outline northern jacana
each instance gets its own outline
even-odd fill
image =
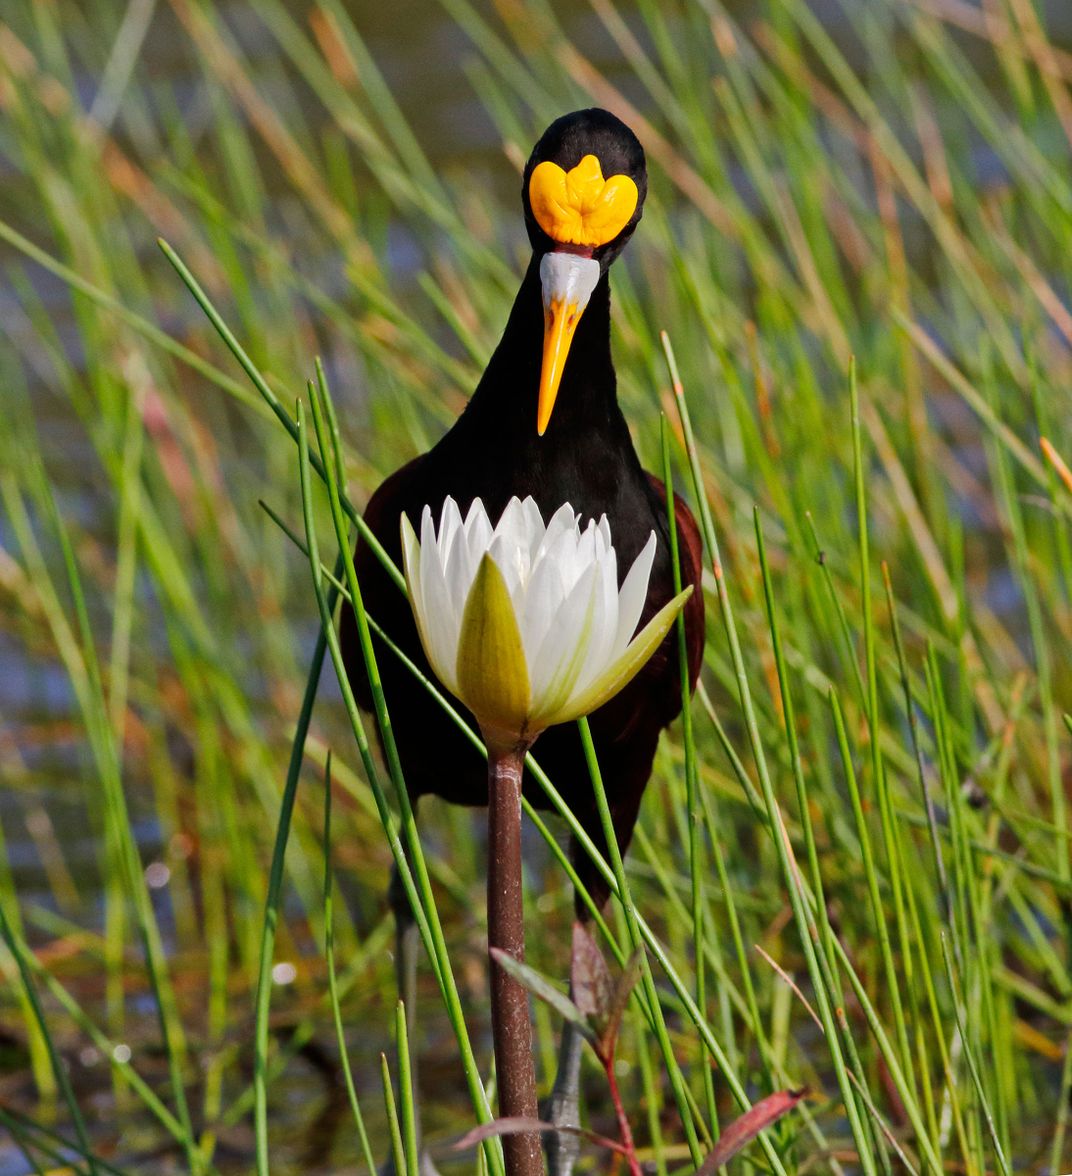
[[[631,130],[606,110],[588,108],[557,119],[540,138],[523,172],[522,201],[533,253],[499,344],[462,416],[435,446],[388,477],[373,495],[363,516],[372,531],[400,566],[400,515],[417,520],[427,504],[437,519],[446,496],[452,496],[464,512],[477,496],[496,519],[512,496],[532,496],[546,519],[566,501],[585,517],[607,516],[617,555],[622,577],[655,529],[657,549],[641,625],[674,595],[664,483],[642,469],[617,401],[615,372],[611,357],[609,271],[640,221],[647,185],[644,151]],[[672,632],[645,668],[621,693],[589,717],[621,850],[631,839],[661,730],[677,716],[682,704],[676,640]],[[466,806],[487,804],[487,768],[412,674],[381,644],[378,661],[408,789],[414,801],[429,793]],[[570,724],[546,730],[533,752],[596,845],[606,848],[577,729]],[[366,544],[358,543],[355,563],[367,609],[413,660],[430,674],[408,604]],[[693,516],[678,498],[676,508],[682,580],[695,588],[685,610],[689,683],[696,684],[705,634],[700,537]],[[567,1025],[549,1111],[555,1123],[576,1124],[581,1038]],[[407,1008],[413,1011],[416,937],[406,899],[391,888],[399,930],[399,973]],[[369,710],[372,704],[351,611],[342,622],[343,648],[358,699]],[[547,1146],[550,1176],[569,1176],[576,1154],[575,1136],[558,1135]],[[609,889],[584,852],[572,847],[578,876],[598,903],[605,903]],[[537,808],[549,807],[541,788],[526,777],[525,794]]]

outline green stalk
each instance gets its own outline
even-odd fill
[[[950,928],[955,924],[952,898],[943,857],[937,819],[933,801],[926,779],[915,708],[913,702],[903,642],[888,567],[884,562],[883,571],[887,602],[909,728],[921,799],[925,810],[936,876]]]
[[[681,724],[685,763],[686,802],[691,890],[691,912],[695,967],[695,997],[698,1008],[706,1014],[706,992],[703,906],[702,902],[704,867],[701,839],[703,811],[699,798],[698,770],[692,720],[687,641],[683,613],[679,612],[675,625],[682,705]],[[666,496],[674,595],[681,593],[682,584],[673,482],[666,417],[660,415],[660,431],[663,474]],[[718,1119],[712,1069],[705,1051],[701,1051],[700,1061],[708,1121],[717,1129]]]
[[[759,512],[757,507],[753,512],[759,562],[781,700],[791,768],[793,772],[811,882],[812,900],[821,938],[816,942],[816,958],[823,970],[823,983],[829,987],[829,994],[838,1012],[836,1019],[841,1029],[849,1059],[849,1073],[855,1077],[860,1094],[866,1106],[871,1107],[870,1097],[864,1085],[864,1073],[855,1041],[843,1012],[845,1001],[838,974],[832,965],[832,931],[811,818],[808,793],[796,730],[797,724],[792,693],[790,689],[764,538]],[[876,1114],[871,1122],[872,1137],[884,1171],[889,1172],[889,1161],[884,1144],[881,1120]]]
[[[849,1120],[865,1171],[875,1171],[870,1134],[866,1133],[841,1048],[837,1028],[844,1028],[850,1057],[856,1055],[855,1043],[849,1037],[846,1023],[839,1023],[832,1008],[841,1008],[843,1003],[831,961],[826,955],[833,941],[827,925],[825,902],[808,809],[807,793],[796,739],[793,707],[787,684],[762,531],[757,509],[754,513],[757,548],[763,581],[776,664],[782,694],[786,728],[812,878],[814,917],[809,910],[807,894],[794,857],[787,830],[768,778],[763,776],[765,798],[783,874],[819,1008],[819,1015]]]
[[[182,1125],[138,1072],[130,1061],[121,1061],[116,1055],[116,1042],[103,1033],[66,989],[40,964],[9,921],[8,930],[18,943],[22,959],[47,989],[51,998],[57,1002],[74,1024],[86,1034],[103,1057],[107,1058],[113,1070],[143,1102],[146,1108],[178,1144],[182,1145],[184,1130]]]
[[[89,1141],[87,1130],[64,1063],[60,1056],[49,1029],[32,977],[31,970],[21,944],[12,931],[2,904],[0,904],[0,935],[14,959],[19,970],[23,991],[30,1005],[48,1055],[57,1084],[69,1112],[76,1134],[80,1151],[86,1160],[90,1176],[96,1176],[100,1169]]]
[[[667,332],[662,332],[661,337],[692,469],[696,499],[699,504],[704,537],[713,565],[717,590],[750,745],[760,778],[763,796],[777,851],[784,881],[788,889],[800,940],[807,959],[836,1076],[864,1171],[870,1176],[876,1176],[869,1136],[860,1119],[839,1045],[832,1013],[815,950],[795,869],[791,861],[787,839],[768,770],[727,589],[716,535],[704,486],[683,387]]]
[[[408,1035],[404,1002],[399,999],[395,1009],[396,1050],[399,1061],[399,1091],[402,1104],[401,1126],[406,1165],[404,1170],[407,1176],[419,1176],[419,1147],[417,1134],[415,1105],[417,1096],[413,1086]]]
[[[770,1067],[770,1046],[760,1013],[752,972],[745,946],[736,902],[719,836],[719,824],[713,800],[707,790],[701,790],[701,798],[720,890],[726,909],[726,915],[742,984],[749,1025],[755,1037],[765,1069],[768,1083],[772,1083],[773,1077]]]
[[[334,890],[331,861],[331,825],[332,803],[331,756],[329,748],[324,775],[324,916],[325,940],[324,950],[331,1010],[338,1052],[348,1099],[369,1176],[374,1176],[377,1170],[357,1094],[349,1059],[340,1001],[338,980],[335,962],[334,935]]]
[[[1058,1108],[1050,1151],[1050,1171],[1059,1172],[1063,1166],[1064,1146],[1069,1115],[1069,1100],[1072,1089],[1072,1031],[1064,1037],[1064,1058],[1059,1086],[1059,1097]]]
[[[831,688],[829,701],[842,762],[844,777],[847,784],[858,838],[872,916],[876,928],[884,922],[886,916],[882,904],[878,877],[870,835],[866,820],[838,693]]]
[[[791,1087],[794,1083],[794,1077],[786,1068],[783,1057],[776,1052],[776,1043],[768,1040],[758,1013],[752,1015],[747,997],[738,991],[724,969],[716,951],[717,944],[713,936],[707,936],[706,947],[708,960],[718,979],[720,990],[736,1007],[756,1037],[761,1059],[769,1085],[774,1089],[776,1082]],[[660,855],[651,844],[642,827],[638,827],[635,833],[637,848],[662,886],[669,905],[669,918],[677,918],[687,925],[688,912],[670,878]],[[796,1108],[804,1119],[818,1147],[824,1152],[829,1151],[832,1146],[803,1102]],[[831,1169],[839,1175],[844,1171],[835,1159],[831,1159]],[[726,1037],[732,1037],[732,1022],[726,1021]]]
[[[851,631],[843,602],[835,586],[830,568],[830,564],[822,547],[810,511],[805,511],[805,518],[813,545],[814,555],[822,570],[822,574],[828,597],[834,608],[838,622],[837,631],[840,637],[845,663],[853,672],[853,679],[857,689],[860,705],[865,708],[867,704],[867,692],[854,647]]]
[[[292,418],[225,322],[199,283],[179,256],[163,239],[157,243],[271,411],[297,444],[298,430],[296,419]],[[358,512],[348,500],[342,499],[342,508],[398,587],[405,592],[404,579],[378,540],[372,533]],[[310,464],[322,479],[326,479],[326,472],[319,455],[310,453]]]
[[[92,1155],[78,1142],[69,1140],[55,1130],[35,1121],[11,1107],[0,1106],[0,1124],[6,1127],[14,1135],[20,1131],[24,1140],[34,1135],[33,1146],[53,1162],[49,1169],[50,1176],[56,1172],[70,1166],[72,1153],[87,1162],[91,1169],[112,1176],[129,1176],[129,1173]]]
[[[624,866],[587,719],[580,718],[578,725],[613,874],[617,896],[622,905],[630,937],[631,948],[635,951],[644,944],[638,918],[624,870]],[[667,1068],[693,1162],[699,1164],[703,1158],[680,1072],[673,1067]],[[662,1015],[647,953],[643,953],[641,959],[641,980],[650,1007],[655,1016],[655,1030],[665,1058],[671,1058],[673,1054]]]
[[[394,1084],[391,1077],[388,1060],[385,1054],[380,1053],[381,1078],[390,1139],[393,1166],[396,1173],[405,1173],[410,1176],[409,1162],[405,1150],[394,1091]]]
[[[254,1125],[258,1176],[269,1176],[269,1146],[267,1125],[268,1048],[273,956],[288,841],[307,736],[327,644],[323,626],[316,641],[294,735],[276,830],[261,935],[257,986],[255,1000],[254,1043]],[[336,590],[330,587],[324,607],[330,619],[337,597]]]
[[[255,1027],[255,1124],[258,1175],[267,1176],[268,1162],[266,1072],[267,1052],[267,1022],[270,999],[271,955],[285,852],[301,755],[296,743],[286,784],[269,882],[269,896],[262,936]],[[160,247],[266,403],[294,440],[300,442],[300,430],[297,422],[291,418],[188,268],[166,242],[160,240]],[[340,502],[336,486],[333,503],[337,500],[403,591],[405,582],[382,547],[350,504]],[[486,1101],[470,1050],[463,1049],[471,1093],[477,1106]],[[322,663],[326,633],[330,629],[335,597],[331,591],[331,602],[314,654],[314,667]],[[331,486],[334,482],[319,456],[308,454],[309,463]],[[406,813],[408,798],[404,803],[404,822],[411,854],[415,834],[411,829],[413,812]],[[464,1031],[464,1022],[455,992],[453,1015],[455,1029]],[[307,700],[310,712],[315,695],[312,674],[303,707],[306,730],[308,722],[304,707]],[[344,567],[349,554],[347,538],[342,546]],[[345,676],[340,657],[336,666],[341,681]],[[487,1141],[485,1151],[495,1151],[493,1141]],[[426,872],[420,882],[426,890],[428,883]],[[352,557],[346,570],[348,577],[352,574]],[[417,868],[420,873],[424,858],[417,858]],[[314,424],[318,406],[313,395]],[[318,559],[314,567],[314,577],[319,575]],[[361,613],[359,603],[355,601],[360,623]],[[328,446],[322,446],[321,453],[328,452]],[[492,1171],[498,1173],[497,1167],[492,1162]],[[356,706],[351,716],[352,724],[356,713]],[[407,866],[402,877],[409,876]],[[362,633],[363,647],[367,637]],[[405,796],[404,786],[398,791]]]
[[[360,640],[399,807],[406,844],[404,848],[395,828],[349,681],[323,587],[312,511],[311,464],[301,402],[297,409],[303,510],[310,566],[322,624],[351,725],[397,869],[438,982],[461,1053],[471,1100],[481,1122],[491,1121],[491,1112],[475,1061],[412,810],[393,740],[380,684],[367,618],[361,599],[337,489],[331,475],[333,463],[327,465],[329,494],[347,582],[358,623]],[[502,1176],[501,1148],[493,1138],[483,1142],[485,1157],[494,1176]],[[321,419],[315,396],[312,400],[315,427]]]
[[[118,751],[108,718],[103,683],[79,568],[68,534],[42,470],[34,464],[32,468],[44,508],[59,544],[74,608],[77,637],[64,616],[58,598],[49,581],[49,610],[51,622],[66,654],[65,661],[78,685],[76,692],[103,790],[110,836],[114,838],[117,865],[128,899],[133,904],[145,955],[146,967],[155,1003],[177,1117],[183,1128],[183,1147],[192,1173],[200,1172],[200,1159],[189,1116],[183,1077],[185,1046],[175,997],[170,982],[161,937],[143,875],[124,792]],[[22,508],[13,515],[16,536],[29,561],[39,569],[39,581],[47,579],[44,562]],[[13,496],[5,495],[10,504]]]
[[[124,322],[139,334],[225,391],[245,406],[259,413],[263,413],[263,406],[241,383],[221,372],[196,352],[180,344],[148,319],[132,311],[117,298],[107,293],[68,266],[58,261],[3,220],[0,220],[0,239],[29,258],[69,286]]]
[[[34,1087],[40,1099],[46,1103],[54,1100],[58,1090],[46,1043],[29,997],[16,982],[10,963],[5,954],[0,960],[4,975],[15,994],[22,1018]],[[0,906],[4,906],[11,933],[19,939],[23,939],[23,926],[16,888],[9,861],[7,839],[1,822],[0,825]]]
[[[893,815],[888,782],[881,751],[877,672],[871,592],[867,505],[856,364],[854,359],[850,365],[850,405],[861,593],[861,608],[863,619],[867,692],[867,708],[872,774],[884,837],[890,887],[893,899],[896,926],[903,956],[910,959],[901,888],[901,877],[893,836]],[[885,976],[885,983],[891,1002],[902,1064],[912,1081],[911,1056],[897,973],[894,964],[888,924],[886,918],[879,918],[876,927]]]
[[[697,1006],[686,984],[674,966],[664,947],[641,914],[634,907],[633,912],[638,930],[644,944],[663,970],[684,1010],[723,1074],[737,1104],[744,1111],[751,1106],[744,1084]],[[543,790],[554,808],[567,824],[571,834],[591,860],[609,886],[612,894],[620,899],[621,893],[617,874],[604,858],[550,780],[530,754],[525,765]],[[766,1135],[760,1137],[760,1143],[773,1170],[781,1176],[785,1176],[786,1169]],[[678,1068],[672,1052],[668,1061],[664,1052],[669,1072],[673,1075]],[[653,1022],[653,1028],[662,1043],[657,1024]],[[646,996],[651,992],[645,987]]]
[[[0,1123],[7,1127],[15,1144],[21,1152],[26,1163],[36,1176],[47,1176],[34,1154],[32,1145],[23,1129],[22,1125],[12,1117],[5,1115],[0,1108]]]
[[[999,1171],[1005,1176],[1012,1176],[1012,1169],[1004,1152],[971,1041],[962,1013],[962,1002],[958,998],[956,978],[946,935],[942,931],[941,936],[943,954],[953,1007],[954,1015],[964,1048],[965,1056],[971,1076],[991,1140],[993,1153],[997,1161]]]
[[[651,1150],[657,1176],[667,1176],[667,1168],[664,1153],[664,1141],[660,1116],[662,1105],[661,1084],[657,1084],[647,1038],[639,1028],[634,1037],[635,1053],[639,1060],[644,1105],[646,1112],[648,1130],[651,1142]]]

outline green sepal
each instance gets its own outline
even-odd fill
[[[456,669],[459,697],[473,713],[482,727],[519,735],[523,733],[532,696],[523,642],[507,586],[501,572],[489,554],[484,554],[464,608],[460,632]]]

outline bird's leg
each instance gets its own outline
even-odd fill
[[[583,1038],[574,1022],[566,1021],[562,1032],[555,1081],[541,1117],[561,1127],[579,1127],[579,1084]],[[570,1176],[579,1155],[580,1138],[574,1133],[557,1132],[544,1135],[544,1146],[549,1176]]]
[[[396,866],[392,866],[387,898],[394,916],[396,941],[395,964],[397,993],[403,1002],[406,1020],[410,1071],[414,1097],[415,1130],[421,1176],[438,1176],[437,1170],[423,1147],[418,1080],[417,1017],[417,967],[420,942],[418,928]],[[392,1158],[380,1170],[380,1176],[397,1176]]]

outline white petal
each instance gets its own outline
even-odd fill
[[[462,530],[462,521],[458,505],[452,497],[448,496],[443,503],[437,539],[442,565],[445,569],[455,542]]]
[[[528,552],[523,544],[519,545],[516,534],[495,534],[490,544],[488,551],[501,572],[516,612],[519,604],[523,602],[528,574]]]
[[[463,523],[454,499],[448,499],[445,505],[439,541],[444,579],[449,598],[456,634],[460,632],[465,604],[491,532],[483,505],[477,498],[471,506]],[[445,538],[449,543],[449,547],[444,546]]]
[[[577,535],[577,516],[568,502],[564,502],[551,517],[548,527],[532,560],[534,564],[543,559],[552,550],[561,550],[564,536]],[[576,545],[577,540],[570,540]],[[556,557],[561,560],[561,554]]]
[[[597,532],[606,550],[612,547],[612,541],[609,523],[605,514],[603,514],[600,519],[597,528]]]
[[[463,532],[459,532],[443,562],[443,572],[453,614],[460,632],[461,620],[467,599],[474,580],[479,561],[470,550]]]
[[[530,584],[539,586],[541,591],[550,592],[550,598],[546,606],[556,612],[574,586],[584,569],[577,556],[578,533],[574,522],[569,529],[559,528],[553,537],[549,527],[548,538],[552,539],[550,546],[545,546],[539,555],[530,576]]]
[[[525,515],[520,501],[516,496],[511,498],[507,504],[494,529],[496,537],[504,536],[519,547],[525,545]]]
[[[623,583],[619,594],[617,630],[614,645],[615,656],[624,650],[634,634],[645,604],[650,576],[657,545],[656,533],[653,529],[647,543],[634,562]]]
[[[481,542],[478,536],[485,535],[490,536],[492,529],[485,507],[481,499],[478,497],[473,499],[463,524],[463,531],[467,541],[471,547],[476,543]],[[487,539],[484,543],[485,549]]]
[[[420,542],[420,574],[418,586],[418,604],[423,616],[427,617],[429,609],[436,607],[436,591],[442,592],[442,562],[438,546],[436,542],[435,528],[430,507],[426,505],[423,509],[421,517]]]
[[[530,556],[530,562],[535,559],[537,552],[540,548],[546,533],[546,528],[540,510],[530,494],[522,503],[522,507]]]
[[[475,497],[472,501],[465,517],[463,526],[468,534],[481,516],[487,521],[488,516],[483,503],[480,497]]]
[[[576,526],[562,533],[553,550],[548,551],[548,556],[555,558],[558,564],[565,591],[569,592],[592,561],[585,558],[583,552],[583,535]]]
[[[577,517],[570,503],[565,503],[556,510],[549,522],[534,557],[534,562],[540,558],[542,554],[559,542],[562,535],[576,530]]]
[[[578,545],[578,558],[584,567],[595,561],[596,525],[594,520],[589,520],[580,538]]]
[[[534,569],[544,562],[550,562],[556,565],[560,577],[564,583],[568,580],[571,585],[577,578],[570,569],[575,561],[578,536],[575,525],[550,526],[534,558]]]
[[[473,576],[484,553],[488,550],[493,532],[486,510],[481,500],[477,497],[471,505],[464,524],[463,531],[469,564],[474,568]]]
[[[400,528],[403,556],[403,569],[412,609],[420,629],[424,613],[423,600],[420,584],[421,548],[408,517],[403,511],[400,522]]]
[[[421,542],[419,568],[419,602],[416,606],[420,614],[420,626],[425,643],[425,651],[436,674],[447,688],[454,688],[456,653],[461,611],[454,608],[447,588],[439,549],[434,537],[431,510],[426,505],[422,515]]]
[[[532,571],[525,593],[523,605],[519,613],[519,622],[523,642],[530,665],[551,625],[555,621],[566,594],[558,563],[551,555],[537,561]]]
[[[590,564],[569,593],[555,617],[535,657],[529,664],[533,712],[558,709],[565,705],[584,666],[593,635],[594,616],[597,597],[598,565]]]
[[[596,596],[592,625],[592,637],[583,665],[574,688],[576,692],[583,689],[600,675],[616,654],[614,646],[618,625],[619,600],[618,595],[616,556],[612,546],[597,559]]]

